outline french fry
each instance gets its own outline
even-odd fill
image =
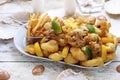
[[[40,27],[42,26],[40,25],[44,18],[45,17],[48,15],[47,13],[45,14],[39,19],[37,24],[32,31],[33,34],[35,34],[36,30]]]
[[[43,32],[45,28],[43,26],[40,30],[36,31],[37,32],[33,35],[36,36],[41,36],[42,35],[41,32]]]
[[[30,16],[30,20],[33,19],[34,19],[35,15],[36,14],[31,13]]]
[[[45,16],[47,17],[44,17],[41,23],[41,27],[44,26],[45,23],[49,21],[50,17],[49,16]]]
[[[29,18],[30,16],[30,21],[32,19],[33,13],[30,13]]]
[[[30,13],[29,18],[30,16],[30,21],[32,19],[32,15],[34,14]]]
[[[34,27],[35,27],[38,22],[38,20],[37,19],[33,19],[31,20],[30,21],[28,26],[27,35],[28,36],[32,36],[32,32],[31,32]]]
[[[31,28],[32,30],[31,26],[33,23],[33,21],[31,20],[28,25],[27,34],[27,36],[31,36]]]
[[[27,33],[28,36],[33,36],[30,34],[34,34],[30,31],[37,25],[38,21],[38,19],[40,15],[40,12],[35,13],[37,14],[32,14],[31,12],[30,16],[30,20]]]
[[[41,12],[37,12],[35,16],[35,19],[39,19],[40,13]]]
[[[30,26],[27,27],[29,27],[27,31],[27,36],[31,36],[31,34],[30,30],[31,30]]]
[[[36,26],[32,29],[32,33],[35,34],[35,33],[38,28],[39,26],[40,28],[41,20],[38,20],[38,22]]]
[[[38,21],[38,19],[33,19],[33,24],[31,26],[32,29],[37,25]]]
[[[42,21],[39,28],[36,30],[40,31],[36,34],[36,33],[33,35],[37,36],[41,35],[40,32],[42,32],[46,29],[43,27],[45,23],[49,22],[51,20],[49,16],[46,16]]]
[[[30,20],[33,19],[39,19],[40,13],[41,12],[37,12],[36,14],[31,13],[30,16]]]

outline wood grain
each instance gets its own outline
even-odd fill
[[[90,80],[120,80],[120,73],[117,72],[116,69],[117,66],[120,65],[120,43],[118,46],[116,52],[116,57],[113,61],[113,62],[106,66],[100,68],[94,69],[85,69],[74,67],[69,66],[57,63],[56,63],[45,61],[38,59],[32,58],[28,56],[24,55],[18,51],[14,45],[13,40],[14,39],[9,39],[11,40],[0,40],[0,70],[5,70],[9,72],[11,76],[10,80],[56,80],[57,75],[64,70],[70,68],[76,71],[77,72],[82,71],[89,79]],[[106,14],[105,12],[99,14],[97,15],[102,15],[100,14],[107,16],[107,17],[112,24],[113,26],[111,27],[112,29],[110,29],[110,33],[111,32],[115,34],[119,34],[118,33],[119,31],[118,26],[120,22],[120,18],[114,16],[114,17]],[[37,65],[43,65],[45,67],[45,71],[42,75],[36,76],[32,75],[32,69]],[[17,6],[21,7],[20,10],[23,9],[22,11],[27,11],[31,11],[31,8],[30,10],[28,9],[32,7],[30,6],[30,2],[20,2],[18,1],[12,4],[20,4]],[[46,8],[49,10],[51,7],[52,9],[56,7],[63,6],[63,0],[58,0],[62,3],[59,4],[61,5],[51,6],[46,5]],[[0,7],[0,13],[5,13],[10,12],[12,11],[7,11],[2,9],[4,8]],[[48,3],[51,2],[50,4],[54,4],[50,1],[52,0],[49,0]],[[53,0],[57,3],[58,3],[57,0]],[[116,29],[113,31],[111,30],[114,29]],[[5,11],[7,12],[2,12]],[[113,28],[112,27],[116,27],[114,28]],[[13,0],[15,1],[17,0]]]
[[[120,78],[120,72],[119,74],[116,70],[116,65],[117,67],[120,63],[118,62],[111,63],[111,64],[105,67],[97,69],[92,70],[84,69],[77,68],[66,66],[62,66],[64,65],[53,63],[55,64],[51,63],[40,63],[38,62],[34,63],[30,62],[32,63],[24,62],[3,62],[5,63],[0,63],[0,69],[5,70],[7,70],[10,74],[11,76],[10,80],[55,80],[55,79],[60,72],[66,69],[70,68],[77,72],[82,71],[89,79],[90,80],[119,80]],[[36,66],[37,65],[43,65],[45,67],[45,71],[42,75],[36,76],[32,75],[32,70],[34,66]],[[59,65],[59,69],[58,67]]]

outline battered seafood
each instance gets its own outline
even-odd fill
[[[91,67],[96,66],[101,66],[105,63],[115,58],[115,50],[118,43],[118,38],[109,32],[109,29],[111,25],[110,22],[107,21],[105,17],[100,17],[88,16],[86,17],[78,15],[80,16],[78,16],[66,18],[60,19],[62,18],[54,17],[52,20],[48,14],[44,14],[39,17],[40,13],[35,14],[37,15],[31,15],[30,21],[28,27],[27,33],[27,37],[32,37],[27,40],[27,44],[28,43],[25,49],[25,51],[29,53],[30,54],[42,57],[45,57],[50,59],[54,61],[63,61],[68,64],[79,64],[83,66]]]

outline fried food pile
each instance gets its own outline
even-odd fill
[[[42,15],[38,12],[35,14],[31,14],[30,19],[28,26],[27,33],[27,45],[25,49],[26,52],[32,55],[48,58],[56,62],[61,61],[62,61],[68,64],[74,64],[82,66],[92,67],[97,66],[101,66],[105,63],[112,60],[116,56],[115,54],[115,50],[117,46],[118,42],[118,38],[114,35],[109,32],[109,30],[111,26],[110,22],[107,21],[106,17],[102,16],[95,17],[90,15],[91,16],[80,16],[82,15],[68,17],[66,18],[60,18],[56,16],[53,19],[46,13]]]

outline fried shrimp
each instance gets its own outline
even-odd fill
[[[57,42],[58,41],[52,40],[49,41],[44,43],[41,43],[41,46],[42,50],[46,51],[47,52],[54,52],[58,51],[59,48]]]
[[[105,62],[106,62],[110,61],[116,57],[116,54],[114,53],[109,53],[108,55],[107,53],[107,58]]]
[[[98,34],[92,33],[90,35],[89,33],[87,37],[86,35],[86,39],[87,43],[91,42],[95,42],[99,43],[101,39],[100,38]]]
[[[86,61],[87,59],[87,57],[81,49],[79,48],[72,47],[70,50],[71,53],[74,58],[80,61]]]
[[[115,45],[112,43],[108,43],[106,44],[107,52],[114,52],[115,50]]]
[[[89,45],[90,50],[91,49],[93,56],[93,57],[100,56],[100,53],[102,49],[101,44],[99,44],[95,42],[90,42]]]
[[[93,24],[91,25],[95,24],[96,20],[97,19],[93,16],[85,16],[84,18],[84,22],[88,24]]]
[[[104,63],[101,57],[99,57],[89,60],[81,62],[79,63],[84,66],[89,67],[102,66]]]
[[[85,39],[84,38],[84,34],[83,36],[84,33],[85,32],[80,29],[76,29],[66,34],[65,37],[70,45],[76,47],[83,47],[86,43]]]

